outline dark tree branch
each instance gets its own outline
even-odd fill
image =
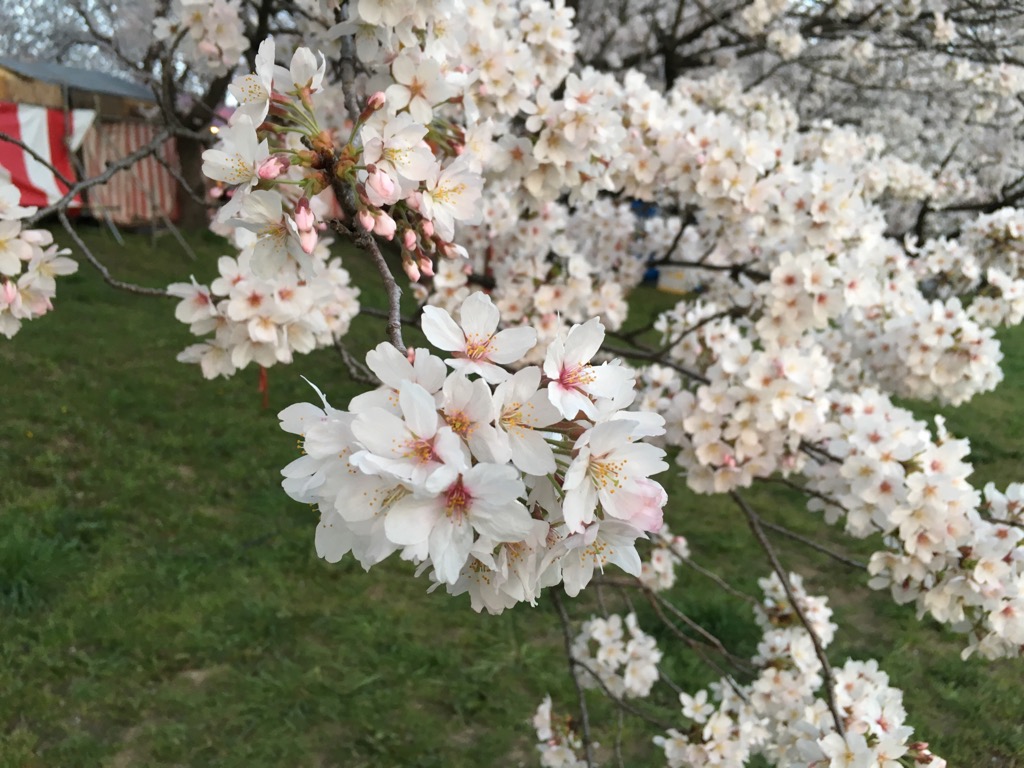
[[[767,557],[776,575],[779,579],[793,610],[810,637],[817,657],[823,668],[826,700],[834,721],[836,729],[840,736],[845,736],[844,722],[837,705],[834,691],[835,677],[820,638],[805,614],[794,594],[789,579],[789,575],[781,564],[770,542],[764,532],[760,517],[736,491],[730,491],[730,495],[747,518],[750,529]]]
[[[57,213],[58,218],[63,227],[88,261],[94,266],[101,275],[105,282],[117,289],[140,295],[174,298],[166,290],[141,286],[116,279],[110,273],[106,266],[98,260],[78,234],[68,218],[65,210],[59,209]]]
[[[584,690],[578,676],[576,668],[579,663],[575,660],[572,650],[573,641],[571,624],[562,600],[563,589],[560,585],[550,590],[552,599],[560,620],[563,634],[564,646],[570,673],[576,690],[579,705],[582,730],[582,740],[585,754],[585,758],[588,768],[594,768],[593,744],[588,709]]]

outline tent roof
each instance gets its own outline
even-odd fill
[[[106,94],[143,101],[155,102],[154,94],[148,87],[134,83],[106,73],[64,66],[44,61],[25,61],[0,56],[0,66],[28,78],[69,87],[78,90]]]

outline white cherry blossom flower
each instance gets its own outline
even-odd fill
[[[478,174],[471,171],[467,157],[462,155],[440,170],[435,166],[425,180],[421,198],[422,211],[425,217],[432,222],[438,235],[445,240],[453,240],[455,232],[455,222],[460,221],[469,224],[476,223],[480,218],[480,210],[479,201],[484,179]]]
[[[447,361],[453,368],[467,374],[477,373],[492,384],[508,379],[511,375],[502,367],[521,359],[536,343],[536,331],[528,327],[510,328],[497,332],[501,314],[486,294],[474,292],[461,304],[460,323],[456,323],[445,310],[429,306],[424,308],[422,328],[429,341],[440,349],[454,353],[454,359]]]

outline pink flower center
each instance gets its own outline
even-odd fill
[[[461,476],[447,491],[445,512],[448,517],[453,517],[457,520],[461,520],[465,514],[472,501],[472,497],[464,487]]]
[[[418,463],[423,464],[433,461],[441,461],[434,451],[433,442],[423,439],[411,440],[406,442],[403,457],[406,458],[415,459]]]
[[[562,369],[559,375],[558,383],[564,388],[569,389],[577,388],[591,383],[597,378],[591,366],[587,364],[579,364],[572,367]]]
[[[456,411],[452,413],[444,412],[444,419],[448,426],[457,434],[461,437],[466,438],[472,433],[474,425],[473,421],[462,411]]]
[[[474,335],[466,338],[466,348],[464,354],[467,359],[476,360],[486,359],[492,350],[491,341],[492,337],[481,338]]]

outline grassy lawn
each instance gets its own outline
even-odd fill
[[[493,617],[473,614],[466,600],[424,594],[428,584],[403,563],[388,560],[368,575],[351,560],[331,567],[316,558],[312,545],[317,512],[290,501],[279,488],[279,469],[297,455],[293,438],[278,430],[276,413],[288,404],[315,397],[300,375],[318,384],[338,407],[357,391],[337,357],[325,351],[270,370],[270,408],[262,409],[255,367],[227,381],[205,382],[197,368],[173,360],[192,337],[173,317],[174,302],[115,292],[83,262],[80,273],[59,282],[55,313],[27,324],[13,341],[0,340],[0,655],[0,766],[502,766],[535,765],[529,717],[548,691],[567,713],[574,702],[554,610],[546,604]],[[960,662],[958,640],[863,586],[864,577],[785,540],[778,541],[787,562],[807,575],[810,589],[829,594],[842,627],[831,658],[876,656],[905,694],[913,725],[952,766],[1024,767],[1023,668],[1019,663]],[[1024,332],[1005,335],[1007,380],[999,391],[947,414],[951,432],[972,436],[979,482],[1024,479],[1024,410]],[[669,522],[690,538],[694,556],[748,589],[767,571],[739,513],[725,500],[692,496],[671,476]],[[197,262],[183,255],[173,239],[133,236],[122,250],[105,231],[84,232],[118,277],[149,285],[210,276],[221,247],[215,238],[196,238]],[[749,654],[758,635],[746,608],[686,571],[675,596],[688,614]],[[764,486],[749,495],[763,516],[838,547],[846,545],[781,488]],[[697,656],[682,652],[665,663],[678,682],[698,686],[715,676]],[[359,318],[349,339],[354,350],[383,339],[383,320]],[[346,263],[370,302],[381,306],[372,268],[355,256]],[[658,765],[656,749],[641,742],[630,765]],[[653,294],[644,309],[667,300]],[[574,606],[581,617],[593,608]]]

